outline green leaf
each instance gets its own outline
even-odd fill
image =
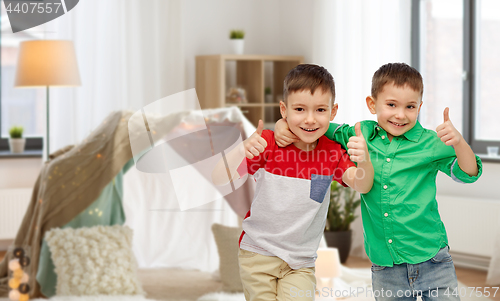
[[[230,39],[244,39],[245,33],[243,30],[231,30],[230,33]]]
[[[325,229],[327,231],[345,231],[349,230],[351,224],[358,216],[354,214],[357,208],[360,206],[361,200],[356,198],[357,194],[352,188],[343,186],[334,181],[331,185],[330,196],[330,203],[327,214],[327,219]]]
[[[9,129],[9,133],[10,137],[14,139],[17,138],[22,138],[22,135],[24,130],[22,126],[14,126]]]

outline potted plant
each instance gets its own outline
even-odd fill
[[[232,45],[233,51],[236,54],[243,54],[244,46],[244,40],[245,32],[242,30],[231,30],[230,33],[230,40]]]
[[[264,93],[265,95],[265,102],[268,103],[272,103],[273,101],[272,92],[270,87],[265,87]]]
[[[354,190],[349,187],[344,187],[336,182],[334,181],[331,186],[330,202],[327,215],[327,219],[325,229],[325,238],[328,246],[338,248],[341,262],[345,264],[351,248],[352,234],[350,227],[351,224],[358,216],[354,214],[357,207],[359,207],[361,202]]]
[[[10,151],[13,153],[21,153],[24,151],[25,143],[25,138],[22,137],[23,133],[23,129],[24,130],[22,126],[14,126],[9,129],[9,136],[10,134],[9,143]]]

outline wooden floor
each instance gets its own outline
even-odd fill
[[[476,270],[456,267],[456,272],[458,280],[465,285],[469,287],[481,288],[481,291],[484,291],[484,288],[487,287],[486,282],[487,271],[482,271]],[[367,268],[371,267],[370,260],[351,256],[344,265],[351,268]],[[489,298],[496,301],[500,301],[500,290],[497,291],[495,297],[492,297],[496,290],[490,289],[490,296]],[[6,251],[0,251],[0,262],[5,255]]]
[[[480,288],[480,290],[484,292],[484,288],[487,287],[486,282],[487,272],[471,269],[456,267],[457,279],[462,283],[468,287]],[[350,256],[344,265],[351,268],[366,268],[371,267],[371,262],[367,259],[356,257]],[[496,301],[500,301],[500,288],[496,293],[495,297],[492,295],[495,294],[495,289],[489,289],[490,293],[490,297],[489,298]]]

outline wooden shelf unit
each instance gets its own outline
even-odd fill
[[[202,109],[226,107],[231,106],[238,106],[249,120],[257,127],[259,118],[263,120],[267,128],[274,128],[274,124],[280,117],[278,100],[282,99],[283,81],[287,73],[298,64],[302,64],[304,60],[302,56],[253,55],[212,55],[196,56],[196,91]],[[231,80],[234,81],[236,86],[245,89],[248,102],[235,104],[226,102],[226,93],[230,87],[226,83]],[[265,69],[270,67],[272,68],[271,73],[272,79],[268,79],[272,82],[271,90],[272,92],[272,102],[266,103],[264,93],[266,80]],[[227,78],[232,75],[227,72],[229,62],[235,62],[235,78],[229,79]]]

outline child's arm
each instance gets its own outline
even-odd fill
[[[344,172],[342,179],[347,185],[361,193],[367,193],[372,188],[374,173],[373,167],[370,161],[368,149],[360,128],[360,123],[357,123],[354,130],[347,125],[337,125],[331,123],[329,129],[325,135],[330,139],[340,143],[348,151],[351,161],[358,163],[356,167],[351,167]],[[294,139],[298,139],[289,129],[288,124],[282,118],[276,122],[274,134],[277,146],[284,147],[294,142]]]
[[[351,126],[345,124],[341,125],[333,123],[330,123],[329,128],[325,134],[326,137],[342,145],[347,150],[347,144],[349,141],[350,137],[355,136],[354,127],[349,127]],[[279,119],[275,125],[274,136],[276,143],[280,147],[285,147],[294,142],[299,141],[298,137],[293,133],[289,129],[287,122],[283,119]]]
[[[276,143],[279,147],[285,147],[293,143],[293,142],[297,142],[300,141],[298,137],[293,133],[290,131],[287,122],[282,118],[276,122],[274,131],[274,135]]]
[[[264,152],[265,148],[267,147],[267,143],[265,139],[261,137],[263,129],[263,121],[259,120],[258,128],[252,135],[235,148],[225,155],[225,159],[223,158],[217,163],[212,173],[212,180],[215,185],[219,186],[224,185],[233,180],[239,177],[237,170],[241,163],[245,158],[252,159]]]
[[[359,121],[355,126],[356,136],[350,137],[349,141],[347,145],[351,161],[356,162],[358,167],[352,167],[346,170],[341,179],[349,186],[360,193],[366,193],[370,191],[373,184],[374,170],[371,162],[370,161],[367,145],[361,130]]]
[[[460,168],[461,169],[470,176],[478,176],[478,168],[475,154],[457,129],[454,127],[449,118],[449,108],[447,107],[444,111],[444,123],[438,126],[436,130],[438,136],[445,144],[449,146],[453,146],[457,158],[457,162]]]

